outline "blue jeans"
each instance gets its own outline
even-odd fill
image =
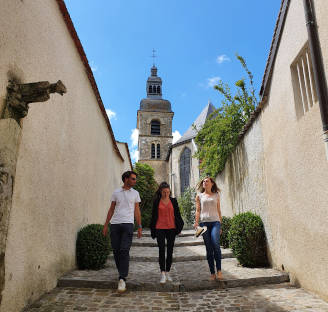
[[[119,275],[119,279],[125,280],[128,275],[129,267],[129,253],[132,242],[134,225],[129,223],[123,223],[119,224],[111,224],[110,229],[111,247],[112,245],[114,257],[116,265]]]
[[[207,259],[209,267],[211,274],[215,274],[214,263],[214,259],[215,259],[217,271],[221,271],[221,260],[220,237],[220,229],[221,225],[219,221],[214,221],[216,222],[202,222],[201,221],[200,226],[207,226],[207,230],[203,235],[203,237],[206,248]]]

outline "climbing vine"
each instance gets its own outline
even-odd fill
[[[244,59],[237,54],[236,56],[247,74],[248,80],[248,86],[247,86],[245,77],[235,82],[236,90],[235,94],[233,95],[229,86],[221,80],[214,88],[222,94],[224,98],[221,103],[221,107],[214,112],[206,122],[203,127],[199,130],[195,140],[198,147],[198,151],[195,155],[200,161],[200,168],[203,174],[208,174],[215,177],[218,173],[222,171],[229,156],[234,149],[237,143],[239,134],[250,117],[251,112],[253,112],[258,102],[255,92],[252,73],[250,72]]]

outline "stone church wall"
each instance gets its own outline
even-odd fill
[[[291,65],[306,43],[307,35],[302,1],[291,0],[273,71],[269,97],[259,117],[244,137],[227,163],[224,170],[216,179],[222,190],[222,206],[224,214],[229,215],[243,211],[254,211],[261,215],[265,225],[271,262],[275,268],[284,269],[290,273],[292,282],[318,294],[328,300],[328,272],[327,268],[328,246],[327,210],[328,204],[328,162],[326,157],[322,133],[322,127],[318,102],[299,118],[296,112],[291,73]],[[327,32],[328,26],[326,0],[315,1],[324,65],[328,74],[328,39]]]
[[[189,148],[191,151],[191,159],[190,182],[190,186],[195,188],[199,180],[199,162],[197,158],[192,157],[196,152],[195,148],[196,148],[195,144],[191,141],[190,141],[183,144],[175,146],[172,149],[169,161],[171,169],[172,174],[170,180],[172,191],[173,197],[177,197],[181,196],[180,162],[180,158],[185,148]]]
[[[0,68],[0,112],[3,111],[8,79],[14,77],[24,83],[47,80],[54,83],[61,78],[67,89],[67,93],[62,97],[56,93],[47,102],[31,104],[28,114],[22,121],[22,129],[15,129],[20,133],[18,155],[5,255],[5,281],[0,312],[17,312],[44,293],[56,286],[57,279],[63,274],[75,267],[75,248],[76,234],[81,227],[89,223],[104,223],[112,191],[121,184],[121,172],[130,166],[128,160],[123,161],[108,127],[108,120],[101,109],[87,73],[58,5],[62,1],[48,0],[23,1],[17,0],[5,0],[1,2],[0,17],[0,39],[1,43]],[[8,130],[8,119],[0,119],[0,137],[3,129]],[[18,123],[11,119],[13,125]]]
[[[168,183],[169,179],[168,163],[166,161],[148,160],[143,160],[138,162],[142,163],[147,164],[153,168],[154,170],[154,175],[155,181],[159,184],[164,181]]]

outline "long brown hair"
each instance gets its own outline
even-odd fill
[[[169,189],[170,189],[170,185],[166,182],[162,182],[159,186],[159,187],[155,194],[155,199],[159,200],[161,197],[161,193],[162,189],[168,188]]]
[[[210,179],[210,180],[213,184],[211,190],[212,193],[220,193],[221,191],[218,186],[217,186],[215,181],[212,177],[208,176],[205,177],[199,182],[197,187],[200,192],[203,193],[205,190],[203,186],[203,181],[206,179]]]

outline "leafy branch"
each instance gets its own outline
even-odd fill
[[[247,86],[245,77],[235,82],[238,91],[233,95],[229,86],[221,80],[214,88],[222,94],[223,98],[221,107],[214,112],[199,131],[195,139],[195,141],[198,146],[198,150],[195,155],[200,161],[200,168],[202,172],[210,175],[215,176],[224,169],[226,161],[234,149],[238,141],[238,136],[242,129],[249,119],[251,114],[254,110],[258,103],[255,91],[252,72],[251,74],[243,57],[235,54],[247,74],[248,78],[249,87]]]

